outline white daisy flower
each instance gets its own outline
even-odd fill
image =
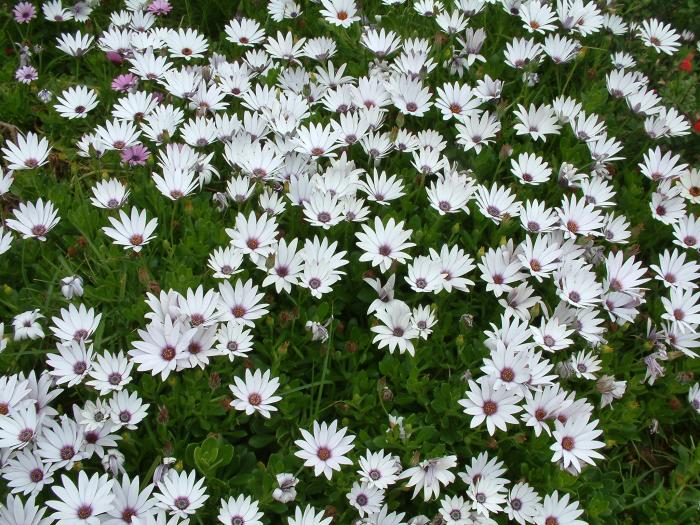
[[[506,431],[508,423],[513,424],[518,422],[514,415],[523,409],[519,404],[523,396],[519,390],[511,391],[504,389],[494,390],[495,378],[484,378],[480,383],[470,380],[466,398],[458,401],[464,408],[465,413],[472,416],[469,428],[475,428],[485,421],[490,435],[494,434],[497,428]]]
[[[51,201],[44,202],[40,197],[35,203],[20,203],[18,209],[14,209],[13,216],[14,218],[6,220],[6,225],[21,234],[24,239],[33,238],[37,239],[41,241],[46,241],[46,234],[60,221],[56,209]]]
[[[315,476],[323,475],[330,480],[334,471],[339,471],[342,465],[349,465],[353,463],[345,455],[354,448],[353,442],[356,436],[347,435],[347,428],[338,428],[338,423],[335,419],[329,426],[326,422],[319,423],[314,420],[313,427],[313,434],[303,429],[299,429],[304,439],[296,440],[295,445],[300,448],[294,455],[304,460],[304,466],[313,467]]]
[[[131,249],[137,253],[155,237],[154,233],[158,225],[158,219],[154,218],[147,222],[146,210],[139,211],[133,206],[129,217],[124,211],[119,210],[119,220],[113,217],[108,217],[112,227],[103,227],[102,229],[107,236],[113,239],[114,243],[122,246],[126,249]]]
[[[270,380],[270,371],[268,370],[261,374],[260,369],[251,374],[250,369],[246,369],[245,374],[245,381],[238,377],[234,377],[235,385],[230,385],[229,387],[235,399],[229,404],[237,410],[244,411],[248,415],[258,412],[268,419],[270,416],[270,412],[278,410],[274,405],[283,398],[273,394],[279,389],[279,379],[274,377]]]
[[[204,505],[204,503],[209,497],[204,486],[204,479],[197,479],[194,470],[188,474],[185,470],[179,473],[174,470],[170,470],[165,477],[158,485],[158,491],[153,494],[156,500],[156,506],[168,511],[174,516],[184,519],[193,514]]]

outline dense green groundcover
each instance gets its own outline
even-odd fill
[[[293,443],[314,420],[337,420],[356,436],[354,460],[367,448],[397,453],[405,467],[422,459],[455,453],[460,467],[483,450],[504,460],[509,480],[525,480],[543,495],[557,489],[580,501],[589,524],[700,523],[700,417],[687,402],[687,391],[700,371],[699,361],[683,356],[664,363],[667,373],[652,385],[644,383],[647,320],[660,320],[662,285],[650,281],[647,303],[636,322],[618,326],[605,320],[608,343],[601,348],[602,371],[628,383],[624,398],[601,410],[595,382],[566,378],[561,384],[596,403],[594,417],[602,422],[605,458],[575,477],[551,463],[550,439],[520,425],[490,437],[483,426],[473,429],[457,401],[464,397],[467,373],[476,376],[488,351],[482,341],[490,323],[498,323],[502,308],[473,271],[474,288],[469,292],[416,297],[399,276],[402,299],[410,305],[433,303],[439,321],[429,339],[417,343],[416,356],[390,354],[372,343],[372,317],[365,311],[376,295],[361,279],[378,273],[360,261],[354,239],[355,223],[341,223],[326,234],[349,252],[346,277],[319,301],[298,287],[290,295],[265,289],[271,313],[256,324],[254,350],[247,359],[215,358],[205,370],[189,369],[162,379],[135,371],[131,388],[150,404],[149,415],[135,431],[124,431],[119,448],[125,455],[127,472],[148,478],[164,455],[177,458],[177,467],[204,475],[210,500],[193,522],[214,523],[220,498],[244,492],[259,500],[267,523],[279,523],[290,509],[271,498],[277,472],[299,472],[298,503],[333,508],[338,523],[349,523],[358,516],[345,497],[356,476],[351,466],[335,474],[331,482],[302,467]],[[0,314],[8,337],[13,316],[38,307],[45,316],[46,339],[10,343],[0,357],[0,370],[6,374],[44,368],[46,357],[56,346],[46,327],[67,303],[60,290],[60,278],[77,273],[85,279],[83,302],[103,314],[93,345],[98,351],[128,349],[145,322],[145,292],[219,286],[205,263],[211,251],[230,242],[223,228],[233,226],[237,213],[255,210],[255,199],[220,212],[212,205],[212,192],[223,191],[231,172],[217,143],[215,163],[222,176],[189,197],[174,202],[163,197],[153,186],[154,154],[145,167],[124,167],[115,151],[95,160],[76,156],[75,140],[109,117],[109,109],[119,96],[108,87],[120,69],[95,50],[77,61],[54,48],[59,27],[40,18],[28,25],[16,25],[5,3],[0,20],[5,58],[0,66],[0,121],[6,138],[16,130],[41,132],[54,147],[48,164],[37,170],[17,172],[11,193],[2,198],[2,219],[7,219],[18,202],[51,199],[62,218],[45,243],[16,238],[10,251],[0,257]],[[521,202],[535,197],[557,204],[564,191],[554,183],[531,187],[516,184],[500,149],[508,143],[520,151],[536,151],[557,169],[562,159],[582,167],[589,162],[588,150],[569,133],[536,144],[514,133],[513,105],[549,102],[560,94],[572,96],[606,120],[609,134],[622,140],[626,159],[615,163],[616,211],[627,216],[633,232],[625,254],[637,253],[648,266],[671,241],[671,228],[651,219],[648,202],[654,186],[636,167],[653,142],[645,135],[642,120],[631,115],[624,101],[611,99],[604,84],[612,51],[631,51],[667,104],[696,120],[699,109],[697,60],[689,73],[678,66],[694,48],[687,45],[672,57],[655,53],[631,36],[614,37],[605,31],[585,39],[583,50],[570,65],[541,67],[538,85],[527,88],[516,71],[503,64],[502,50],[513,34],[526,34],[506,13],[492,9],[471,19],[469,27],[486,27],[485,63],[469,69],[462,81],[472,84],[485,74],[507,81],[497,110],[503,126],[495,146],[465,153],[435,108],[422,120],[390,110],[388,126],[419,130],[435,126],[448,138],[447,157],[488,186],[492,180],[512,187]],[[439,216],[428,204],[425,177],[417,176],[408,156],[389,155],[380,169],[403,177],[407,194],[380,211],[383,218],[394,217],[414,230],[415,254],[446,243],[459,246],[478,260],[485,250],[510,238],[524,239],[517,219],[495,225],[472,207],[471,214]],[[90,186],[107,176],[126,181],[131,189],[129,204],[158,217],[157,237],[137,255],[114,245],[101,231],[109,213],[90,205]],[[236,13],[266,21],[264,1],[185,1],[175,3],[164,25],[197,28],[210,39],[210,48],[234,58],[243,52],[225,40],[223,27]],[[265,23],[268,33],[291,30],[296,36],[328,35],[337,41],[336,65],[346,61],[349,76],[365,75],[371,54],[359,45],[360,23],[345,29],[332,26],[315,14],[319,8],[309,2],[301,19]],[[229,384],[248,367],[268,369],[281,380],[279,410],[270,420],[231,410]],[[373,0],[360,3],[369,20],[381,12],[380,27],[431,39],[435,60],[449,56],[450,39],[436,33],[436,25],[406,5],[388,8]],[[657,15],[680,29],[698,29],[700,6],[689,1],[622,2],[617,11],[628,21]],[[56,93],[79,82],[98,91],[99,105],[86,120],[65,120],[36,96],[40,88]],[[27,87],[13,81],[18,41],[45,44],[35,60],[40,80]],[[391,508],[434,517],[438,505],[412,496],[401,482],[386,493]],[[304,222],[301,208],[290,206],[278,220],[285,237],[309,238],[320,231]],[[696,132],[686,136],[663,141],[693,167],[700,164],[700,145]],[[85,387],[65,389],[55,404],[60,413],[96,395]],[[105,28],[117,2],[106,1],[84,26],[95,35]],[[312,341],[305,322],[331,319],[328,342]],[[452,80],[440,66],[427,79],[432,87]],[[389,414],[404,416],[405,438],[389,426]],[[538,288],[547,304],[557,304],[553,286]],[[259,271],[247,263],[240,278],[261,280]],[[89,472],[102,471],[95,459],[80,466]],[[445,491],[457,495],[465,489],[459,480]],[[350,153],[365,168],[367,158],[353,148]],[[561,362],[572,349],[551,358]],[[274,83],[275,71],[264,82]],[[578,338],[574,350],[585,347]]]

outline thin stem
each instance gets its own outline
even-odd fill
[[[330,355],[332,351],[334,326],[334,303],[331,304],[331,320],[329,326],[329,332],[326,353],[322,370],[314,415],[314,420],[317,420],[320,409],[320,406],[327,372],[329,363]]]

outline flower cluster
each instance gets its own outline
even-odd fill
[[[692,166],[693,118],[650,69],[695,44],[695,37],[655,18],[626,19],[611,5],[582,0],[384,0],[380,2],[269,0],[231,14],[218,39],[178,16],[214,2],[179,6],[164,0],[127,0],[113,12],[91,0],[68,6],[52,0],[38,7],[24,0],[12,12],[22,36],[15,79],[45,116],[48,125],[20,128],[2,144],[0,255],[28,290],[2,307],[13,328],[0,324],[0,357],[19,369],[0,377],[0,472],[10,490],[0,520],[9,525],[185,525],[189,523],[325,525],[335,521],[368,525],[493,524],[507,518],[522,525],[584,525],[586,505],[574,488],[577,476],[605,465],[607,418],[629,387],[651,389],[673,360],[682,367],[679,384],[689,383],[700,342],[700,218],[700,171]],[[529,444],[551,460],[551,479],[533,476],[495,452],[504,441]],[[202,445],[183,416],[181,428],[168,427],[167,388],[207,420]],[[380,377],[376,406],[361,408],[366,377]],[[42,55],[77,68],[54,83]],[[342,364],[349,387],[329,372],[341,347],[354,359]],[[700,384],[682,388],[692,411],[700,412]],[[449,392],[438,398],[414,385],[431,383],[433,373]],[[611,358],[626,337],[636,343],[624,361]],[[46,24],[44,48],[24,32]],[[427,412],[433,426],[422,430],[410,412]],[[255,483],[243,466],[264,471],[265,483]],[[389,428],[361,424],[374,411]],[[335,483],[345,497],[323,499],[325,489]],[[48,276],[34,273],[33,256],[51,268]],[[214,473],[230,464],[241,470],[220,479]],[[632,382],[631,363],[640,364],[645,377]],[[597,87],[588,91],[574,84],[587,76]],[[31,291],[39,282],[47,288],[40,297]],[[70,163],[70,178],[60,173],[62,162]],[[215,420],[223,413],[235,432]],[[575,69],[593,59],[584,77]],[[408,19],[426,30],[413,34]],[[446,434],[458,424],[459,439]]]

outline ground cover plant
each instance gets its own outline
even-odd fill
[[[0,67],[1,197],[0,260],[0,525],[359,524],[384,525],[530,523],[541,525],[700,523],[699,371],[700,323],[700,121],[697,62],[700,9],[694,1],[412,0],[88,1],[71,4],[54,1],[6,3],[0,9],[5,59]]]

